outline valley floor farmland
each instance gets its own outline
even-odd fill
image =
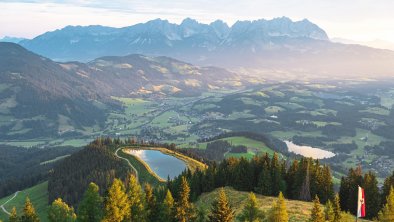
[[[259,85],[246,90],[232,91],[214,91],[203,93],[199,96],[189,97],[180,97],[152,95],[139,98],[130,98],[112,97],[123,104],[123,110],[110,110],[104,128],[100,129],[81,131],[82,135],[78,137],[22,141],[1,141],[3,143],[26,146],[43,146],[65,145],[81,146],[101,135],[124,138],[133,136],[139,140],[149,141],[153,140],[163,143],[174,143],[183,148],[195,147],[204,148],[206,144],[197,142],[201,139],[206,139],[226,132],[247,131],[266,134],[285,140],[289,140],[298,145],[306,145],[334,152],[337,156],[328,161],[338,170],[342,173],[346,173],[348,168],[361,164],[363,169],[377,171],[380,178],[386,177],[394,166],[394,157],[389,150],[394,143],[392,118],[394,114],[391,108],[392,89],[383,87],[377,91],[362,91],[365,82],[354,82],[348,85],[330,85],[326,86],[306,83],[282,84],[269,84]],[[248,146],[248,152],[243,154],[226,154],[237,157],[243,156],[249,158],[259,152],[273,152],[265,146],[242,138],[228,138],[231,143]]]

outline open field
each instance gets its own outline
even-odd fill
[[[27,196],[29,197],[35,208],[35,209],[39,216],[41,221],[46,222],[47,220],[48,192],[47,193],[48,182],[44,182],[35,186],[19,192],[15,198],[4,206],[9,213],[14,205],[17,209],[19,215],[23,210],[24,204]],[[0,211],[0,220],[7,221],[9,216],[2,211]],[[1,199],[0,200],[0,205],[4,203],[15,195],[13,194],[9,196]]]
[[[259,151],[263,153],[268,152],[269,154],[273,154],[275,152],[267,146],[267,145],[262,142],[248,138],[244,137],[227,137],[229,138],[218,139],[221,140],[227,141],[234,146],[242,145],[247,147],[250,148],[258,149]],[[207,145],[207,143],[199,143],[198,146],[198,148],[205,149]]]

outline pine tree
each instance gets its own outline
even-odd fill
[[[85,192],[83,198],[79,204],[77,213],[78,213],[77,221],[80,222],[100,222],[102,218],[103,204],[103,198],[100,196],[99,191],[99,187],[94,183],[90,183],[87,190]]]
[[[128,179],[127,188],[128,201],[129,201],[131,213],[130,211],[130,218],[127,219],[131,222],[141,222],[146,221],[146,213],[144,203],[144,195],[142,189],[134,175],[130,175]]]
[[[188,222],[193,220],[196,218],[195,209],[192,203],[189,202],[190,190],[190,188],[187,181],[185,177],[181,177],[181,185],[179,193],[179,200],[176,205],[176,213],[175,217],[178,222]]]
[[[265,163],[264,162],[264,167],[260,174],[258,179],[258,183],[256,191],[260,194],[268,196],[272,194],[271,183],[271,176],[270,172],[268,168],[269,166]]]
[[[367,218],[371,219],[376,217],[377,216],[381,206],[380,193],[379,194],[378,182],[375,175],[370,171],[364,175],[363,187],[365,191],[365,199],[367,200],[366,209],[366,218]]]
[[[13,207],[10,213],[9,220],[9,222],[19,222],[19,218],[17,214],[17,211],[15,207]]]
[[[288,219],[288,214],[284,197],[282,193],[280,191],[277,202],[275,203],[274,204],[270,211],[268,219],[269,222],[288,222],[289,218]]]
[[[209,221],[212,222],[229,222],[233,221],[234,217],[234,212],[228,202],[227,197],[223,188],[220,188],[219,191],[217,199],[212,203],[212,206],[211,213],[209,216]]]
[[[386,198],[389,194],[391,187],[394,186],[394,172],[393,170],[392,175],[391,175],[385,179],[383,186],[383,191],[381,196],[382,204],[385,204],[386,202]]]
[[[298,160],[294,160],[291,165],[287,172],[286,178],[287,188],[287,196],[292,199],[294,199],[298,198],[298,195],[294,195],[294,192],[299,190],[299,188],[297,188],[297,182],[296,184],[297,178],[297,173],[299,168],[299,164]]]
[[[310,182],[310,172],[309,161],[307,167],[306,171],[306,175],[303,184],[302,184],[300,192],[300,197],[299,195],[300,200],[309,201],[311,200]]]
[[[340,190],[340,201],[342,210],[347,211],[348,211],[354,215],[357,213],[357,205],[354,203],[357,203],[358,197],[358,186],[361,186],[363,183],[363,177],[361,173],[362,171],[360,166],[355,169],[350,169],[347,176],[348,177],[342,178]]]
[[[24,209],[23,210],[23,214],[20,221],[23,222],[38,222],[40,221],[37,214],[36,213],[34,207],[29,198],[30,197],[27,197],[25,203]]]
[[[156,198],[154,195],[152,186],[149,184],[145,184],[144,189],[145,193],[145,197],[146,209],[147,217],[148,221],[156,221],[157,219],[157,205]]]
[[[59,198],[54,201],[53,202],[49,208],[48,213],[48,220],[51,222],[72,222],[76,221],[76,215],[74,212],[74,211],[73,207],[69,207],[61,198]]]
[[[234,175],[236,179],[234,186],[237,190],[244,191],[249,191],[253,188],[253,184],[251,183],[253,175],[250,162],[245,158],[242,157],[239,161]]]
[[[341,222],[342,216],[341,217],[341,212],[340,201],[339,194],[336,194],[334,198],[333,206],[334,214],[334,218],[333,222]]]
[[[315,196],[315,199],[313,201],[313,207],[311,213],[311,217],[309,221],[312,222],[325,222],[325,217],[322,209],[320,203],[318,196]]]
[[[247,202],[245,206],[240,215],[239,217],[238,215],[238,219],[243,222],[259,222],[263,221],[264,217],[264,214],[262,210],[261,210],[257,207],[257,203],[256,196],[251,192],[249,195]]]
[[[334,190],[331,172],[329,166],[324,166],[322,170],[322,179],[323,179],[320,190],[321,197],[321,201],[322,203],[326,203],[328,200],[333,198],[334,194]]]
[[[285,183],[282,176],[282,171],[280,166],[278,154],[276,153],[274,153],[274,155],[271,160],[271,180],[272,178],[271,185],[272,195],[277,195],[281,192],[286,191],[285,184]]]
[[[392,186],[389,193],[389,194],[386,198],[386,203],[381,211],[379,212],[378,217],[380,222],[393,222],[394,220],[394,189]]]
[[[165,198],[163,201],[161,209],[161,213],[160,218],[162,222],[172,222],[174,217],[174,200],[172,195],[170,191],[168,190],[167,190]]]
[[[325,208],[325,217],[326,221],[331,222],[335,221],[334,220],[335,215],[334,214],[334,209],[331,201],[329,199],[326,203]]]
[[[104,222],[119,222],[129,217],[130,213],[130,205],[128,201],[127,195],[126,195],[124,186],[121,180],[117,179],[114,179],[113,183],[109,189],[107,198],[106,198],[104,210],[105,211]]]

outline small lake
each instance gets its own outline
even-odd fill
[[[301,155],[305,157],[311,157],[315,159],[321,159],[330,158],[335,156],[335,153],[317,148],[315,148],[308,146],[303,146],[297,145],[290,141],[284,141],[286,144],[288,148],[288,151],[291,152]]]
[[[138,150],[130,149],[124,152],[136,156],[146,162],[155,173],[160,177],[166,181],[168,176],[172,179],[177,176],[181,174],[187,167],[185,162],[170,155],[167,155],[157,150]]]

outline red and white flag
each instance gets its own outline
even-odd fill
[[[358,189],[358,204],[357,217],[365,217],[366,213],[365,208],[365,200],[364,189],[359,186]]]

